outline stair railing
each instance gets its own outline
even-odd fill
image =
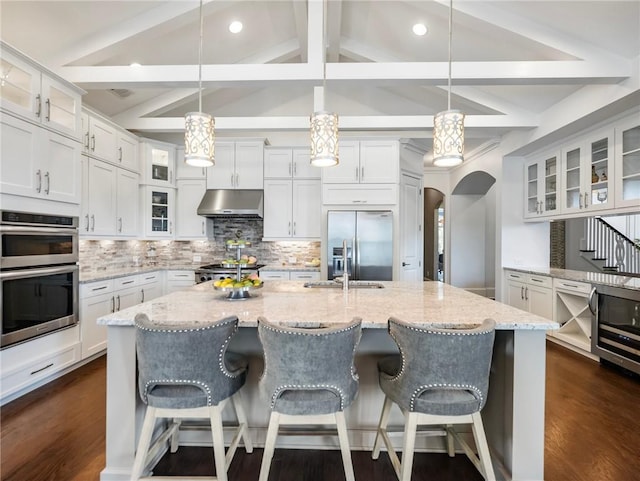
[[[605,259],[608,263],[608,267],[616,270],[621,273],[625,273],[640,274],[640,247],[625,235],[612,226],[600,217],[586,218],[585,229],[586,246],[588,251],[594,251],[594,258],[599,259]]]

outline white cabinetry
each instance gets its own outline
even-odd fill
[[[194,271],[190,270],[170,270],[166,272],[166,283],[165,294],[167,294],[193,286],[195,283],[195,275]]]
[[[203,198],[206,188],[206,181],[203,179],[179,179],[177,182],[176,205],[176,239],[207,239],[206,224],[206,218],[197,214],[197,208]]]
[[[264,184],[265,199],[264,204],[264,239],[289,238],[319,238],[321,234],[321,185],[319,180],[311,180],[265,179]]]
[[[557,331],[548,331],[551,339],[590,357],[596,357],[591,354],[591,341],[592,319],[588,304],[591,288],[590,284],[559,279],[554,279],[553,287],[554,297],[553,309],[554,315],[554,321],[561,325]]]
[[[135,172],[139,171],[138,155],[139,147],[139,142],[137,137],[127,132],[109,120],[95,113],[84,109],[82,115],[82,125],[84,153],[89,156],[112,163],[121,167]]]
[[[161,296],[163,295],[163,277],[162,272],[158,271],[138,275],[138,280],[140,291],[140,302],[146,302]]]
[[[532,313],[550,320],[553,319],[553,305],[552,278],[540,275],[523,273],[515,271],[505,271],[507,291],[507,303],[512,306]]]
[[[185,179],[200,179],[205,180],[207,168],[203,167],[196,167],[188,165],[184,161],[184,154],[185,150],[184,147],[178,147],[176,150],[176,180]]]
[[[142,214],[143,228],[144,236],[154,238],[173,238],[174,234],[175,216],[175,189],[150,186],[140,186],[140,203]]]
[[[615,204],[616,207],[629,207],[637,209],[640,204],[640,122],[637,115],[620,123],[615,129],[615,191],[616,195]]]
[[[81,193],[80,178],[81,172],[80,165],[81,145],[76,141],[10,115],[2,115],[0,119],[0,160],[1,171],[0,180],[0,191],[4,193],[41,199],[52,200],[76,204],[80,203]]]
[[[259,141],[231,142],[217,142],[215,149],[215,167],[207,169],[207,189],[263,189],[263,174],[264,140]]]
[[[546,216],[556,214],[559,210],[560,205],[558,201],[559,175],[560,153],[556,151],[544,154],[537,155],[535,159],[528,162],[525,166],[525,217],[529,218]]]
[[[140,162],[141,184],[169,187],[173,187],[175,182],[175,165],[176,149],[175,145],[149,139],[141,139],[139,160]]]
[[[79,141],[81,129],[80,116],[82,90],[63,80],[22,55],[4,42],[0,42],[1,72],[3,72],[2,87],[0,91],[0,105],[5,109],[25,119],[61,133]]]
[[[399,183],[399,142],[394,140],[369,140],[365,141],[341,141],[339,148],[339,165],[323,169],[322,174],[324,183],[361,183],[374,184]]]
[[[139,172],[139,163],[138,158],[139,146],[139,142],[137,137],[121,131],[117,131],[116,136],[117,152],[116,157],[118,164],[122,167],[132,171]]]
[[[320,280],[320,271],[298,271],[276,270],[260,270],[260,278],[263,280],[292,280],[307,281]]]
[[[296,147],[292,148],[284,147],[265,147],[264,152],[264,178],[271,178],[313,179],[320,179],[321,175],[321,169],[310,164],[310,153],[309,148]]]

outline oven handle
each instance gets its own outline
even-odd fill
[[[594,316],[596,315],[596,309],[593,304],[593,300],[597,297],[597,292],[596,287],[593,287],[589,295],[588,301],[588,305],[589,309]]]
[[[1,225],[0,228],[0,233],[23,234],[27,234],[31,235],[38,234],[70,235],[76,234],[78,230],[76,227],[71,228],[67,227],[54,228],[42,227],[29,227],[23,226]]]
[[[72,272],[80,270],[77,265],[67,265],[63,266],[31,269],[25,269],[13,271],[0,272],[0,280],[7,280],[27,278],[38,277]]]

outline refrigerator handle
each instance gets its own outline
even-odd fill
[[[360,259],[359,240],[358,236],[352,239],[352,258],[353,272],[352,272],[354,280],[360,280]]]

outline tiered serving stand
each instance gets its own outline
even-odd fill
[[[226,250],[235,250],[235,256],[236,262],[232,263],[222,263],[222,267],[227,268],[236,268],[236,280],[239,281],[242,279],[242,270],[252,264],[240,263],[242,252],[246,247],[251,247],[251,243],[247,241],[234,240],[226,242]],[[245,300],[251,298],[257,289],[261,289],[263,284],[257,286],[253,285],[238,287],[218,287],[214,286],[214,289],[221,292],[226,293],[225,298],[229,300]]]

